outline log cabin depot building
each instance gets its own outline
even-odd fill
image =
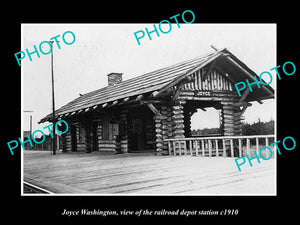
[[[228,50],[223,49],[142,75],[122,82],[122,73],[108,73],[108,86],[83,95],[63,106],[55,112],[56,119],[64,119],[69,125],[69,131],[62,136],[62,145],[63,151],[84,151],[88,152],[110,150],[120,153],[154,151],[160,154],[168,154],[168,143],[164,140],[170,138],[182,138],[191,136],[191,116],[200,108],[213,107],[221,112],[220,120],[221,135],[228,136],[241,135],[241,125],[242,115],[252,101],[260,101],[265,99],[274,98],[274,90],[269,86],[262,85],[262,88],[255,88],[252,93],[248,89],[244,89],[239,97],[234,87],[235,83],[246,80],[255,81],[254,76],[258,78],[256,74]],[[52,113],[40,120],[40,123],[47,121],[52,122]]]

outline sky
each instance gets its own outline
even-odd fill
[[[211,44],[219,49],[226,48],[242,61],[250,68],[259,75],[262,71],[269,71],[275,78],[275,72],[269,70],[276,66],[276,24],[186,24],[182,22],[179,29],[176,24],[172,24],[172,30],[166,34],[161,33],[158,38],[154,32],[150,41],[147,35],[140,40],[141,46],[137,42],[133,34],[138,31],[153,28],[153,24],[26,24],[22,24],[21,31],[21,52],[26,49],[30,52],[34,51],[34,45],[38,48],[40,43],[58,35],[61,50],[54,43],[53,52],[54,56],[55,108],[57,109],[83,94],[107,86],[107,74],[114,72],[123,73],[123,80],[135,77],[139,75],[208,53],[213,51]],[[52,112],[51,72],[50,55],[41,54],[39,59],[36,54],[31,55],[32,61],[26,56],[22,61],[21,71],[22,81],[22,110],[29,110],[35,112],[22,114],[23,130],[29,130],[30,124],[29,118],[32,114],[33,130],[39,129],[48,132],[42,129],[50,123],[37,124],[40,119]],[[277,102],[273,100],[264,100],[262,105],[254,101],[245,113],[245,122],[251,123],[257,122],[259,117],[262,121],[268,121],[276,118],[275,106]],[[192,129],[219,127],[218,111],[209,107],[206,112],[199,110],[192,118]],[[66,45],[62,39],[62,35],[67,31],[71,31],[75,34],[76,40],[72,45]],[[276,84],[276,79],[270,84],[275,90]],[[72,36],[66,35],[66,40],[71,42]],[[43,51],[48,51],[46,43],[43,47]]]

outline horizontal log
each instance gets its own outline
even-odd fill
[[[184,115],[182,114],[176,114],[171,117],[175,119],[180,119],[184,118]]]
[[[228,124],[230,123],[223,125],[222,128],[225,129],[233,129],[234,128],[234,124]]]
[[[247,102],[236,102],[232,104],[235,106],[252,106],[252,104]]]
[[[234,111],[233,107],[224,107],[223,105],[223,111],[227,111],[230,112],[230,111],[234,112]]]
[[[177,138],[184,138],[184,135],[174,135],[175,140]]]
[[[175,130],[172,132],[176,135],[174,136],[179,135],[183,135],[185,133],[184,130]]]
[[[156,147],[158,148],[162,148],[163,147],[163,143],[156,143]]]
[[[184,124],[181,123],[179,124],[174,125],[174,129],[183,129],[185,127]]]
[[[157,128],[161,128],[162,126],[162,124],[160,123],[155,123],[155,127]]]
[[[205,97],[189,96],[180,96],[177,98],[185,100],[192,100],[209,101],[218,101],[227,102],[231,102],[236,100],[236,98],[230,97]]]
[[[178,110],[179,111],[180,111],[184,108],[183,107],[182,105],[175,105],[177,106],[172,106],[174,112]]]
[[[182,119],[175,119],[174,117],[173,122],[175,124],[184,123],[184,120]]]
[[[233,114],[227,114],[220,116],[223,118],[234,119],[234,118]]]
[[[235,133],[233,132],[224,132],[224,136],[235,136]]]

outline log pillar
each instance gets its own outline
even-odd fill
[[[221,117],[221,125],[220,130],[221,128],[222,135],[227,136],[231,136],[235,135],[234,128],[234,109],[233,102],[222,102]]]
[[[171,119],[170,121],[171,110],[169,106],[163,105],[159,107],[157,105],[156,108],[158,112],[153,118],[154,120],[156,140],[156,154],[159,155],[167,155],[168,153],[168,143],[164,142],[164,139],[170,138],[170,134],[172,131],[170,132],[170,125]]]
[[[97,129],[96,133],[97,137],[97,146],[98,144],[97,148],[99,152],[101,150],[100,148],[100,144],[102,140],[103,136],[103,114],[97,113],[95,120],[96,122],[97,120]]]
[[[163,142],[162,127],[162,116],[157,115],[156,114],[153,118],[155,122],[156,141],[156,154],[158,155],[162,155],[163,151],[163,144],[164,146]]]
[[[184,132],[185,137],[191,137],[191,116],[192,116],[194,112],[192,112],[184,111],[184,128],[185,134]]]
[[[179,101],[177,105],[172,106],[173,112],[172,118],[173,120],[173,138],[185,138],[185,134],[184,115],[184,110],[183,112],[184,104],[187,102],[183,101]],[[181,156],[182,151],[185,149],[185,141],[178,141],[175,147],[175,155],[178,151]]]
[[[125,109],[121,111],[120,117],[121,123],[119,128],[120,130],[120,140],[121,144],[120,149],[121,152],[119,153],[128,153],[128,127],[127,120],[128,110],[125,110]]]
[[[173,108],[170,106],[168,106],[167,111],[167,120],[166,118],[167,124],[167,138],[172,138],[173,136],[173,120],[172,115],[173,117]]]
[[[85,126],[85,149],[86,153],[91,153],[92,151],[92,132],[91,125],[92,127],[91,121],[86,121]]]
[[[234,120],[234,135],[242,135],[242,112],[240,108],[241,107],[236,106],[232,109],[234,109],[234,114],[233,112]]]
[[[61,135],[62,140],[61,144],[62,142],[62,152],[67,152],[67,142],[66,138],[67,134],[66,133]]]
[[[162,138],[163,140],[168,138],[168,126],[169,128],[167,119],[168,117],[168,107],[164,105],[162,105],[161,108],[161,116],[162,114],[161,121],[161,127],[162,131],[161,132]],[[167,155],[168,153],[168,143],[163,141],[162,151],[163,155]]]
[[[61,140],[62,146],[62,152],[67,152],[67,136],[70,135],[70,129],[68,126],[68,131],[65,133],[61,135],[62,141]],[[65,130],[66,128],[66,126],[63,122],[61,127],[63,128],[60,130]]]

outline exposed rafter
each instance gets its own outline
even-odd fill
[[[202,79],[203,79],[203,82],[205,80],[212,71],[212,70],[214,67],[216,63],[216,60],[212,62],[208,69],[208,70],[204,75]]]
[[[151,103],[148,103],[147,105],[152,112],[156,115],[157,115],[161,117],[162,116],[158,109]]]
[[[229,56],[226,56],[226,60],[227,58],[228,60],[229,61],[241,70],[250,78],[255,81],[254,77],[245,69],[242,66]],[[268,93],[273,95],[273,94],[265,85],[261,84],[262,83],[258,81],[258,82],[261,86],[261,88],[262,88],[268,92]]]

